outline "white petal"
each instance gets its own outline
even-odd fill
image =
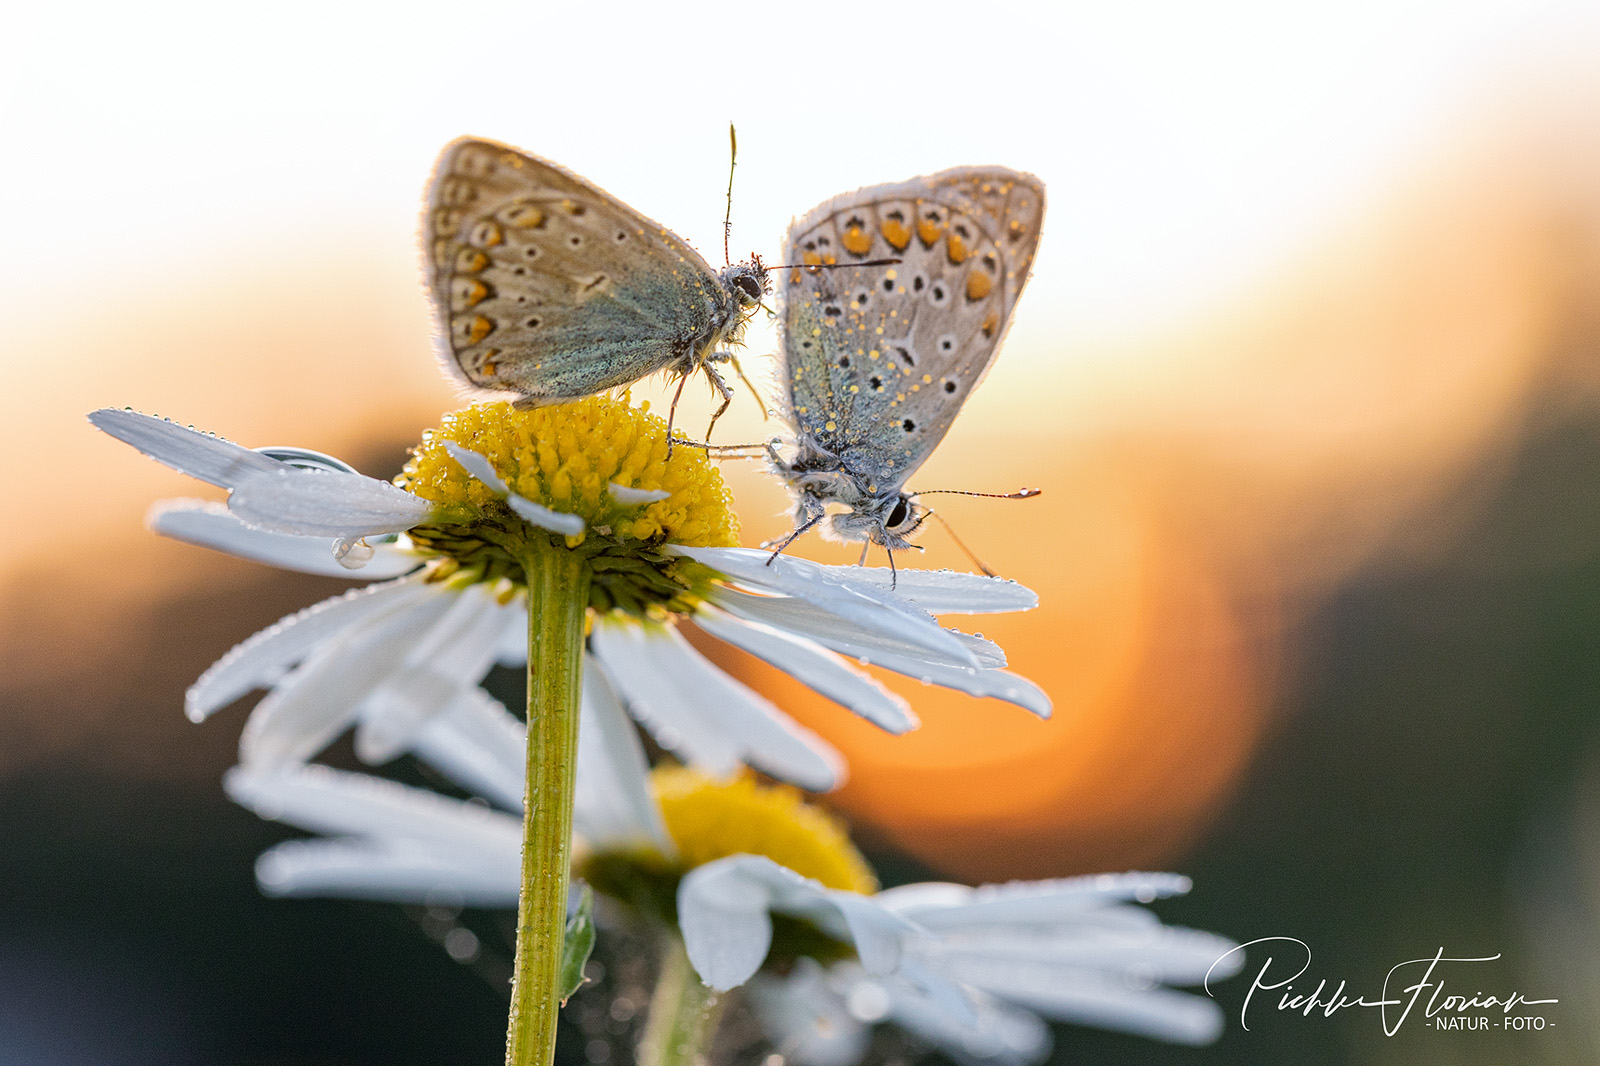
[[[910,660],[967,668],[974,664],[986,668],[1004,665],[1005,659],[1002,651],[992,643],[947,629],[946,633],[967,649],[968,654],[958,658],[942,652],[932,652],[921,646],[869,629],[796,597],[783,595],[755,595],[728,587],[714,586],[706,596],[710,601],[733,614],[816,642],[852,659],[875,652],[895,654]]]
[[[431,718],[446,707],[463,687],[477,685],[492,666],[497,643],[505,624],[504,611],[487,585],[476,583],[455,592],[442,593],[453,601],[447,611],[415,645],[397,670],[363,702],[356,738],[357,757],[371,764],[385,763],[407,750],[416,732]]]
[[[845,656],[912,677],[980,697],[992,697],[1011,702],[1039,716],[1050,717],[1052,702],[1040,688],[1022,677],[997,669],[976,669],[943,661],[935,663],[927,652],[892,641],[858,627],[817,614],[793,597],[756,597],[732,589],[714,589],[707,599],[733,614],[791,632],[797,632]],[[947,635],[968,641],[976,639],[947,631]]]
[[[1032,1012],[1012,1007],[985,995],[969,996],[964,1012],[951,1012],[943,1000],[931,996],[907,982],[887,980],[881,986],[888,1001],[887,1015],[896,1023],[945,1051],[959,1062],[995,1064],[999,1066],[1028,1066],[1047,1058],[1052,1044],[1049,1028]]]
[[[1231,940],[1203,931],[1161,925],[1148,911],[1137,912],[1149,920],[1136,925],[1118,921],[1119,913],[1136,909],[1118,906],[1086,915],[1075,928],[1020,927],[1012,929],[991,928],[962,935],[949,933],[929,950],[929,957],[962,982],[1000,992],[1015,986],[1048,988],[1060,975],[1088,971],[1129,976],[1137,988],[1155,983],[1183,985],[1201,984],[1209,973],[1215,981],[1231,976],[1241,953]]]
[[[973,670],[918,662],[890,654],[871,653],[860,655],[862,661],[917,679],[925,683],[952,689],[980,698],[993,698],[1012,703],[1042,718],[1049,718],[1052,712],[1052,701],[1042,689],[1027,679],[1004,670],[990,669]]]
[[[633,488],[612,482],[608,484],[608,489],[613,499],[618,503],[625,505],[643,505],[670,498],[671,493],[664,490],[652,490]]]
[[[339,538],[371,536],[404,531],[422,522],[433,511],[433,504],[383,481],[357,474],[289,468],[244,479],[237,484],[228,501],[229,509],[249,525],[274,532]]]
[[[704,983],[720,992],[739,986],[756,973],[771,946],[772,927],[769,909],[771,895],[764,883],[726,872],[715,863],[692,870],[680,883],[678,893],[679,924],[690,961]]]
[[[444,899],[461,906],[514,908],[518,903],[519,875],[516,853],[507,853],[511,864],[495,868],[479,863],[463,863],[442,859],[427,850],[404,843],[384,846],[362,840],[316,840],[287,841],[261,854],[255,865],[257,880],[263,892],[276,897],[338,897],[394,902],[433,903]]]
[[[289,570],[342,578],[358,577],[371,580],[385,580],[416,569],[420,561],[416,554],[392,544],[376,545],[371,560],[354,572],[334,558],[335,539],[269,532],[246,525],[222,503],[196,500],[165,500],[153,505],[146,517],[147,527],[159,534],[202,547]]]
[[[461,445],[455,441],[443,440],[441,444],[447,453],[470,474],[501,496],[508,496],[511,492],[510,488],[494,469],[486,457]]]
[[[237,645],[205,672],[186,693],[185,710],[189,718],[197,723],[255,688],[269,686],[282,678],[286,670],[346,629],[376,615],[404,608],[407,604],[433,592],[418,580],[404,580],[352,590],[291,615]]]
[[[890,591],[932,614],[959,613],[963,614],[996,613],[1030,610],[1038,606],[1038,595],[1029,588],[1009,579],[949,570],[898,570],[892,575],[886,567],[828,567],[881,591]]]
[[[631,713],[654,734],[661,744],[716,775],[730,775],[742,761],[814,791],[830,789],[842,779],[843,765],[837,753],[816,735],[793,722],[775,706],[707,661],[672,628],[657,624],[602,620],[592,631],[590,645],[619,695],[627,701]]]
[[[427,903],[442,896],[458,903],[489,906],[514,906],[519,890],[521,827],[516,817],[365,775],[345,773],[311,765],[279,774],[259,774],[237,767],[225,777],[225,787],[235,800],[262,816],[316,831],[347,834],[351,839],[289,842],[263,855],[256,866],[263,890],[276,895],[341,895]]]
[[[813,959],[801,957],[785,978],[758,973],[745,987],[745,992],[772,1046],[780,1049],[785,1060],[798,1066],[856,1066],[866,1054],[872,1030],[852,1013],[843,995],[830,984],[829,974]]]
[[[659,807],[649,789],[649,768],[639,736],[598,662],[591,656],[585,656],[577,762],[577,787],[573,817],[574,830],[595,850],[624,851],[645,847],[672,858],[678,852],[668,833]]]
[[[1053,1020],[1111,1029],[1175,1043],[1202,1045],[1216,1041],[1225,1024],[1220,1006],[1211,999],[1163,988],[1140,988],[1098,975],[1085,974],[1072,981],[1012,989],[998,994],[1010,1001],[1028,1007]]]
[[[525,724],[477,685],[465,686],[452,702],[423,725],[411,740],[411,751],[464,787],[506,809],[521,812],[524,799],[526,734]]]
[[[361,703],[399,669],[413,648],[457,599],[435,588],[434,593],[408,602],[398,609],[356,623],[341,634],[340,639],[315,651],[300,667],[281,681],[253,710],[240,740],[240,761],[257,769],[268,769],[312,757],[351,724]]]
[[[529,628],[525,593],[519,591],[511,604],[515,609],[508,614],[506,626],[497,640],[495,650],[495,661],[499,666],[520,668],[525,667],[528,657]]]
[[[891,733],[901,734],[917,727],[918,723],[906,702],[863,673],[854,669],[838,656],[810,642],[761,624],[744,621],[713,607],[705,607],[695,613],[694,622],[709,633],[766,661],[818,692]]]
[[[702,548],[667,545],[667,552],[688,556],[737,581],[758,590],[775,591],[804,600],[874,632],[910,643],[956,662],[977,666],[977,661],[965,646],[935,622],[932,617],[904,600],[857,581],[849,581],[819,564],[786,556],[772,557],[768,552],[738,548]]]
[[[513,494],[508,497],[508,504],[514,512],[531,524],[563,535],[572,536],[582,533],[587,528],[583,518],[574,514],[556,511],[518,495]]]
[[[1014,882],[977,887],[943,883],[926,883],[901,886],[877,894],[882,905],[933,929],[959,928],[983,923],[1044,924],[1081,920],[1087,912],[1103,909],[1107,904],[1128,901],[1148,902],[1185,894],[1193,887],[1189,878],[1177,874],[1132,872],[1121,874],[1101,874],[1049,880]]]
[[[877,906],[869,896],[828,888],[761,855],[736,855],[699,866],[683,877],[678,890],[679,918],[692,964],[709,986],[723,990],[743,983],[756,971],[770,946],[770,922],[764,912],[772,911],[806,919],[826,933],[852,944],[867,972],[890,973],[900,962],[903,937],[924,935],[914,924]],[[759,934],[762,927],[753,914],[760,906],[767,933],[754,944],[738,944],[733,939]]]
[[[88,416],[92,424],[173,469],[223,488],[232,488],[242,477],[285,470],[287,465],[265,455],[215,436],[180,426],[170,421],[126,410],[108,408],[95,411]]]
[[[303,765],[276,772],[258,772],[242,766],[231,769],[223,780],[230,798],[261,816],[319,833],[355,836],[380,841],[408,840],[427,845],[440,855],[457,861],[505,866],[507,854],[514,872],[520,858],[522,831],[519,817],[366,774],[344,772],[320,765]],[[520,873],[513,872],[513,883],[520,882]]]

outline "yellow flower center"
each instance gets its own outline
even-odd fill
[[[839,821],[825,811],[804,802],[800,793],[792,787],[762,784],[747,775],[720,782],[690,769],[665,765],[652,771],[652,783],[670,835],[679,848],[681,864],[686,870],[738,853],[759,854],[831,888],[871,894],[878,887],[873,873]]]
[[[594,573],[590,606],[645,615],[654,609],[684,610],[710,573],[688,561],[661,553],[665,545],[733,546],[738,543],[738,522],[731,508],[731,495],[703,449],[677,445],[669,458],[665,421],[648,413],[648,403],[634,408],[624,397],[597,396],[549,407],[519,408],[504,402],[477,404],[447,415],[438,429],[427,433],[395,483],[438,506],[430,522],[407,533],[415,546],[438,555],[434,579],[502,580],[521,585],[522,546],[535,536],[584,554]],[[515,513],[502,496],[463,469],[442,446],[449,440],[484,456],[514,494],[547,508],[583,518],[585,531],[566,536],[531,525]],[[668,492],[664,499],[642,502],[614,489]]]

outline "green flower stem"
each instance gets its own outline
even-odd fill
[[[523,560],[527,583],[529,616],[527,781],[517,940],[506,1056],[507,1066],[551,1066],[556,1040],[561,966],[570,873],[570,849],[585,620],[592,574],[580,554],[544,541],[531,542]]]
[[[638,1066],[705,1066],[711,1043],[718,1029],[727,996],[704,985],[690,963],[682,939],[673,931],[664,934],[660,974],[650,1002],[647,1024],[638,1049]]]

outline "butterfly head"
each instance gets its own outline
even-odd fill
[[[908,538],[926,521],[929,510],[917,502],[913,494],[899,492],[857,504],[853,509],[828,516],[828,528],[832,536],[844,541],[869,541],[895,551],[912,547]]]
[[[762,263],[759,256],[753,256],[750,261],[731,265],[722,270],[720,277],[725,289],[735,297],[741,312],[746,312],[760,305],[765,296],[770,293],[772,285],[768,270]]]

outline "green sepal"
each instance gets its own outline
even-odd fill
[[[595,944],[596,932],[593,916],[594,893],[588,885],[583,884],[578,907],[566,925],[559,972],[558,996],[563,1006],[585,981],[584,971]]]

